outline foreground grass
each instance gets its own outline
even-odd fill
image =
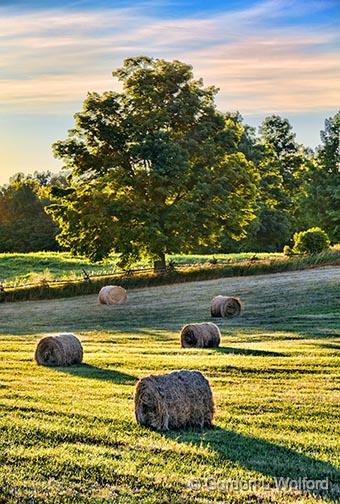
[[[340,267],[254,277],[231,278],[130,291],[128,305],[112,307],[97,306],[95,296],[0,305],[0,449],[0,502],[78,502],[152,503],[221,502],[315,502],[312,492],[276,487],[275,478],[329,479],[329,488],[320,501],[326,502],[339,499],[340,472],[339,399],[339,289]],[[181,368],[201,370],[212,384],[216,405],[215,429],[201,432],[183,431],[161,434],[136,425],[133,414],[133,393],[136,380],[142,376]],[[178,331],[185,322],[209,320],[209,300],[219,292],[239,295],[245,304],[243,317],[232,321],[218,320],[223,336],[221,348],[205,350],[183,350],[178,347]],[[81,337],[86,356],[82,366],[55,369],[39,367],[31,361],[37,340],[46,332],[72,331]],[[226,489],[226,480],[250,480],[257,480],[256,488],[240,490]]]
[[[53,252],[37,252],[35,253],[14,253],[0,254],[0,283],[13,285],[31,282],[38,282],[43,279],[47,280],[60,279],[71,279],[82,278],[84,269],[91,275],[109,273],[117,269],[116,264],[118,256],[113,256],[108,260],[101,263],[92,263],[87,259],[79,257],[72,257],[69,253]],[[205,255],[201,254],[168,256],[167,261],[171,260],[178,264],[203,264],[212,260],[216,260],[226,262],[238,262],[255,257],[259,259],[271,259],[283,257],[281,253],[241,253],[237,254],[227,254]],[[141,261],[134,266],[137,267],[151,267],[146,261]]]

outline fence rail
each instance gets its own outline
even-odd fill
[[[199,281],[217,278],[226,277],[262,274],[285,272],[329,265],[340,266],[340,250],[335,250],[313,256],[305,256],[289,258],[248,259],[234,262],[230,261],[223,262],[219,261],[206,263],[173,265],[169,268],[160,272],[150,268],[142,268],[126,271],[114,271],[91,275],[83,269],[83,276],[76,279],[72,278],[60,280],[51,280],[45,279],[39,283],[31,283],[9,286],[0,286],[0,302],[8,302],[71,297],[81,295],[98,293],[99,289],[117,279],[120,285],[126,289],[157,286],[190,281]]]
[[[91,274],[84,269],[82,269],[83,275],[76,278],[72,277],[63,279],[47,279],[43,278],[37,281],[21,284],[0,284],[0,291],[5,292],[12,289],[17,289],[42,285],[64,285],[73,283],[88,282],[92,280],[108,277],[113,279],[118,278],[127,277],[144,273],[152,273],[163,274],[178,270],[190,268],[206,268],[207,264],[211,267],[215,267],[236,264],[247,264],[251,265],[255,262],[268,262],[269,259],[261,259],[254,255],[253,257],[236,261],[218,259],[220,260],[211,260],[206,263],[192,263],[170,264],[163,270],[156,270],[153,268],[140,268],[117,271],[107,271],[104,273]]]

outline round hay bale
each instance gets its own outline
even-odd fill
[[[214,413],[214,406],[212,392],[208,380],[199,371],[193,371],[181,370],[162,375],[152,375],[143,378],[136,384],[135,399],[135,413],[137,422],[145,426],[161,431],[191,427],[211,427]]]
[[[37,346],[34,357],[37,363],[46,366],[68,366],[74,364],[81,364],[83,357],[83,348],[78,338],[72,334],[63,334],[56,336],[48,336],[41,339]]]
[[[222,317],[231,318],[239,316],[241,312],[241,308],[242,308],[240,299],[233,297],[229,297],[220,295],[212,299],[211,305],[211,317]]]
[[[127,293],[125,289],[119,286],[104,286],[100,291],[98,295],[98,300],[99,304],[104,304],[108,305],[121,304],[127,302]]]
[[[180,334],[181,344],[182,348],[201,348],[218,347],[220,343],[221,336],[220,331],[217,325],[213,323],[209,322],[199,323],[188,324],[183,327]]]

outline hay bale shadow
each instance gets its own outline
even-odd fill
[[[275,488],[275,478],[277,482],[281,478],[288,478],[293,481],[305,477],[310,480],[328,480],[328,487],[321,495],[332,499],[340,497],[340,468],[328,463],[275,443],[258,438],[215,426],[214,428],[200,431],[179,431],[162,433],[166,438],[170,438],[178,442],[208,448],[218,454],[221,463],[231,462],[248,470],[260,473],[257,479],[261,480],[261,475],[273,478],[273,488]],[[311,491],[305,490],[312,495],[316,495]],[[209,463],[209,455],[206,462]],[[228,479],[227,473],[224,479]]]
[[[222,346],[212,349],[217,352],[230,354],[243,355],[270,357],[282,357],[287,355],[286,353],[280,352],[260,350],[246,348],[224,347],[220,347]]]
[[[82,364],[77,366],[52,368],[56,370],[56,371],[66,373],[78,377],[82,378],[99,380],[108,381],[119,384],[133,384],[137,381],[137,377],[119,371],[107,369],[100,368],[96,366],[88,364]]]
[[[316,375],[321,373],[319,369],[290,368],[286,367],[267,367],[260,369],[257,367],[246,367],[226,365],[223,369],[224,372],[235,374],[251,375],[260,376],[280,375]]]
[[[322,344],[317,345],[321,348],[329,349],[334,350],[340,351],[340,344],[335,344],[337,343],[331,344],[324,343]]]

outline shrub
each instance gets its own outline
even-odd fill
[[[314,254],[322,252],[330,247],[330,241],[325,231],[318,227],[314,227],[309,229],[305,231],[298,232],[294,234],[294,243],[293,252],[300,254]]]
[[[285,256],[290,256],[294,255],[294,253],[292,249],[289,245],[285,245],[283,249],[283,252]]]

